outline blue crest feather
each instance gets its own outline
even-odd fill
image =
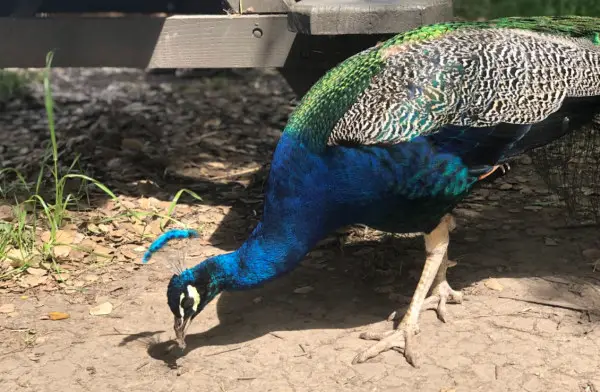
[[[174,239],[182,239],[194,237],[199,237],[198,232],[192,229],[174,229],[166,232],[159,236],[157,239],[153,241],[149,248],[145,253],[142,261],[144,264],[148,262],[154,253],[158,251],[166,245],[170,241]]]

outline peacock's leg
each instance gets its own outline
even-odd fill
[[[432,286],[431,296],[425,299],[421,310],[436,310],[437,316],[441,321],[446,322],[447,318],[446,303],[452,303],[457,304],[462,303],[463,295],[461,292],[453,290],[448,283],[446,279],[446,271],[452,262],[448,260],[447,250],[442,262],[434,279]]]
[[[446,271],[457,264],[456,262],[448,259],[447,251],[432,284],[431,295],[425,299],[421,311],[428,310],[436,310],[438,317],[441,321],[446,322],[447,318],[446,307],[447,302],[455,304],[462,303],[463,296],[461,292],[456,291],[451,288],[447,282],[446,277]],[[388,321],[395,321],[401,318],[398,310],[392,312],[388,318]]]
[[[427,255],[423,271],[408,309],[396,330],[379,333],[362,333],[359,338],[370,340],[378,340],[378,342],[360,353],[354,358],[353,363],[361,363],[390,349],[403,350],[405,357],[410,364],[416,366],[415,357],[413,351],[413,338],[419,331],[418,321],[422,306],[442,263],[444,262],[449,242],[449,233],[455,228],[455,222],[451,215],[446,215],[432,232],[424,236]]]

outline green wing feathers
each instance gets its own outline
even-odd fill
[[[399,143],[422,134],[427,134],[446,124],[476,126],[490,126],[500,122],[518,123],[536,123],[557,110],[566,96],[600,96],[600,46],[600,18],[573,16],[558,17],[511,17],[482,22],[453,22],[424,26],[395,36],[377,46],[356,54],[331,70],[314,85],[291,116],[285,132],[297,134],[300,140],[316,151],[323,150],[327,145]]]

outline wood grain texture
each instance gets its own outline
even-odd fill
[[[114,18],[78,17],[24,18],[0,18],[0,68],[15,67],[44,67],[47,52],[55,49],[54,66],[85,67],[182,68],[257,67],[279,67],[284,66],[296,35],[287,29],[287,15],[260,15],[226,16],[195,15],[191,16],[154,17],[148,16]],[[263,34],[258,39],[253,33],[253,29],[260,29]]]

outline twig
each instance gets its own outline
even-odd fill
[[[583,312],[589,312],[589,309],[566,303],[562,302],[554,301],[547,301],[532,299],[521,298],[506,296],[498,296],[498,298],[514,300],[515,301],[530,303],[545,306],[565,309],[574,311]]]
[[[279,339],[284,340],[285,340],[285,338],[279,335],[274,332],[269,332],[269,334]]]
[[[254,380],[257,378],[255,377],[240,377],[236,379],[239,381],[247,381]]]
[[[540,277],[540,279],[553,283],[569,285],[575,283],[573,282],[568,281],[564,280],[559,279],[561,278],[544,277]]]
[[[555,226],[551,227],[552,229],[559,230],[567,230],[580,229],[595,228],[600,227],[600,223],[587,223],[583,224],[574,224],[559,226]]]
[[[23,349],[17,349],[3,353],[0,353],[0,357],[6,356],[17,352],[23,351]]]
[[[25,327],[9,328],[11,327],[0,326],[0,330],[1,329],[13,332],[21,332],[28,331],[32,328]]]
[[[214,356],[230,352],[239,350],[243,347],[241,346],[239,347],[238,347],[222,351],[205,355],[207,357]]]
[[[237,177],[244,175],[249,174],[260,171],[262,168],[262,166],[260,167],[248,169],[225,175],[214,177],[210,177],[210,181],[216,180],[220,180]]]
[[[137,367],[136,370],[137,371],[141,370],[142,368],[149,364],[149,362],[146,362],[142,364]]]

